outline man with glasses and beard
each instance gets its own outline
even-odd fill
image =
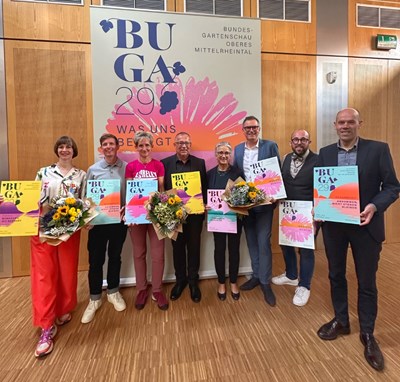
[[[319,156],[308,149],[311,142],[309,133],[305,130],[300,129],[294,131],[291,136],[290,144],[293,152],[284,156],[282,167],[282,176],[284,183],[288,200],[313,201],[313,170],[316,165]],[[281,248],[283,253],[285,264],[285,273],[272,278],[272,283],[276,285],[289,285],[296,286],[295,294],[293,298],[293,304],[297,306],[303,306],[307,304],[310,296],[310,291],[311,281],[315,265],[314,250],[306,248],[299,248],[300,262],[300,273],[298,273],[297,259],[295,247],[282,245]]]
[[[177,300],[181,295],[188,283],[189,284],[191,299],[197,303],[201,301],[201,292],[198,285],[200,261],[200,253],[201,235],[204,218],[204,213],[200,214],[190,214],[183,226],[183,232],[178,234],[177,240],[172,241],[173,253],[173,257],[176,279],[176,283],[171,291],[170,300]],[[199,171],[204,204],[206,204],[207,198],[207,183],[205,161],[190,154],[191,140],[189,133],[181,132],[176,135],[174,145],[177,153],[160,161],[164,164],[165,170],[164,184],[166,190],[172,189],[172,184],[171,175],[177,173]]]

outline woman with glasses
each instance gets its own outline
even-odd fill
[[[229,276],[231,295],[234,300],[239,300],[240,294],[237,284],[237,280],[240,258],[240,239],[242,228],[242,223],[241,219],[237,219],[237,233],[227,233],[213,232],[215,245],[214,256],[215,266],[218,277],[218,287],[217,296],[222,301],[226,300],[225,269],[225,261],[226,243],[228,240],[229,264]],[[225,189],[227,183],[229,179],[234,181],[239,177],[244,177],[240,169],[230,164],[232,149],[231,145],[227,142],[219,142],[215,148],[215,154],[217,161],[217,166],[207,172],[208,189]]]

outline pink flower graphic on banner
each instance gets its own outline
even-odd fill
[[[255,177],[254,182],[259,188],[263,190],[266,194],[267,195],[272,197],[278,194],[283,184],[281,178],[278,173],[274,172],[276,171],[269,170],[264,173],[260,174]]]
[[[294,242],[298,242],[302,243],[308,240],[313,234],[313,224],[308,218],[301,214],[296,215],[292,215],[286,214],[281,221],[281,230],[284,235],[290,240]]]
[[[234,146],[242,141],[241,122],[247,113],[243,111],[237,111],[238,102],[233,93],[229,93],[222,95],[216,81],[211,81],[207,78],[197,81],[191,76],[184,86],[179,78],[175,78],[175,82],[170,84],[160,83],[147,83],[139,87],[122,87],[117,90],[117,94],[122,100],[121,104],[116,105],[106,125],[107,131],[117,136],[120,141],[121,151],[134,152],[133,136],[136,131],[150,131],[155,137],[154,152],[175,152],[173,144],[176,133],[183,131],[187,132],[192,136],[192,151],[213,151],[216,143],[222,140],[227,140]],[[176,63],[175,71],[182,71],[183,67],[180,63]]]

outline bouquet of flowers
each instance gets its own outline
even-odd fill
[[[271,204],[270,200],[265,193],[265,192],[255,186],[254,182],[246,182],[240,177],[234,181],[230,180],[228,182],[225,191],[222,195],[223,199],[233,211],[241,214],[248,215],[247,210],[253,207],[258,205]]]
[[[57,245],[66,240],[75,232],[81,228],[97,215],[92,209],[92,205],[89,200],[83,201],[72,196],[64,197],[59,196],[52,199],[52,201],[48,204],[43,206],[43,214],[40,218],[40,237],[42,242],[45,241],[52,245]]]
[[[182,224],[187,218],[188,214],[180,197],[176,193],[176,189],[164,192],[156,192],[150,195],[149,199],[146,203],[145,206],[148,212],[147,219],[151,221],[160,240],[166,237],[176,240],[178,233],[182,231]]]

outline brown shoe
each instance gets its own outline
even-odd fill
[[[320,327],[320,328],[317,333],[320,338],[324,340],[332,340],[336,339],[339,335],[348,335],[350,332],[350,326],[348,325],[342,325],[335,317],[334,319]]]

